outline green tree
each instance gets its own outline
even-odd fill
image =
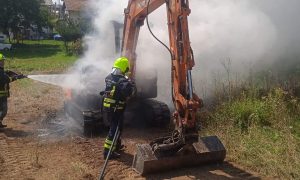
[[[64,43],[65,47],[67,53],[70,53],[68,45],[69,42],[74,42],[79,39],[83,36],[83,32],[81,31],[80,24],[75,22],[70,19],[65,19],[61,20],[58,20],[56,23],[56,29],[57,31],[63,38]]]
[[[43,13],[41,13],[41,1],[43,0],[0,0],[0,30],[9,37],[9,41],[11,41],[10,36],[10,32],[12,32],[18,43],[22,36],[22,30],[30,28],[32,28],[32,25],[37,25],[39,31],[40,30],[41,32],[41,28],[45,23],[45,18],[43,17]]]

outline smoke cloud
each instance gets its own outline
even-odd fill
[[[246,72],[250,67],[262,62],[269,64],[273,63],[277,59],[287,53],[297,53],[300,46],[299,24],[300,11],[296,10],[300,5],[300,1],[294,0],[263,0],[190,0],[190,7],[192,12],[189,18],[189,25],[191,45],[194,51],[196,64],[193,70],[193,79],[196,92],[202,94],[204,86],[207,87],[211,86],[212,74],[224,71],[221,63],[229,59],[232,70],[241,73]],[[124,0],[106,0],[96,1],[91,1],[91,8],[95,10],[96,14],[94,21],[95,32],[86,36],[85,41],[88,45],[88,49],[83,57],[79,59],[75,66],[71,71],[73,75],[72,78],[68,78],[65,84],[73,87],[90,90],[97,93],[104,88],[104,78],[111,70],[112,63],[119,55],[115,53],[114,40],[114,30],[111,21],[123,22],[123,11],[128,2]],[[153,69],[157,70],[158,74],[159,99],[171,105],[170,66],[170,55],[150,34],[146,26],[143,26],[140,33],[137,50],[138,59],[137,66],[137,70],[141,73],[146,69]],[[149,16],[152,31],[157,35],[159,39],[168,44],[168,37],[166,11],[164,5]],[[93,87],[82,85],[82,79],[86,79]]]

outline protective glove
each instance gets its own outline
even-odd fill
[[[29,78],[25,75],[21,74],[19,75],[17,75],[17,79]]]
[[[105,93],[105,91],[102,91],[99,93],[102,97]]]
[[[16,80],[20,79],[27,78],[27,76],[22,74],[17,75],[13,76],[13,79]]]

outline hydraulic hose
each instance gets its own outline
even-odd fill
[[[149,7],[151,0],[149,0],[147,4],[147,11],[146,20],[148,29],[152,36],[161,44],[167,49],[170,54],[171,58],[172,61],[174,58],[174,57],[169,47],[154,35],[154,33],[153,33],[149,24],[149,18],[148,20],[149,12]],[[171,76],[172,80],[171,87],[172,85],[171,90],[172,98],[173,102],[175,102],[174,99],[173,84],[174,78],[173,80],[173,76],[172,72],[173,74],[172,65],[171,68]],[[174,105],[176,108],[175,104]]]
[[[159,39],[158,40],[157,36],[155,36],[150,27],[148,18],[149,14],[149,7],[151,0],[149,0],[147,6],[147,11],[146,20],[148,29],[152,36],[160,43],[168,50],[172,59],[173,59],[173,55],[169,47]]]

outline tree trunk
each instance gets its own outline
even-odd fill
[[[68,44],[68,42],[66,41],[64,41],[64,45],[66,50],[67,55],[69,53]]]

